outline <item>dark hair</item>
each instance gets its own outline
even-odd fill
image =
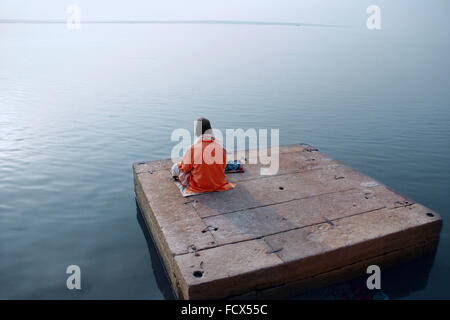
[[[208,133],[212,134],[212,130],[210,122],[208,119],[202,117],[196,120],[195,133],[195,134],[197,137],[203,135],[205,132]]]

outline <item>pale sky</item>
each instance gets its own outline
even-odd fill
[[[236,0],[0,0],[0,19],[66,19],[66,7],[73,4],[79,6],[82,11],[82,18],[88,20],[102,19],[153,20],[246,20],[332,24],[353,25],[365,20],[366,16],[365,9],[372,4],[389,7],[391,11],[395,10],[407,15],[411,8],[411,0],[399,0],[393,1],[375,0]],[[445,3],[449,1],[428,1],[424,0],[418,2],[430,7],[438,3]]]
[[[378,5],[381,9],[382,31],[395,31],[408,37],[414,37],[414,33],[424,32],[440,41],[449,37],[450,25],[448,14],[450,10],[450,1],[445,0],[306,0],[154,0],[0,0],[0,20],[8,19],[13,20],[23,19],[42,20],[66,20],[67,16],[66,9],[69,5],[78,5],[81,10],[81,21],[86,20],[225,20],[304,23],[332,25],[341,25],[364,29],[367,18],[366,8],[370,5]]]

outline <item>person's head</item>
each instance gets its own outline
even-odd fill
[[[195,133],[196,137],[198,137],[206,133],[207,134],[212,134],[212,130],[210,122],[208,119],[202,117],[202,118],[197,119],[195,123]]]

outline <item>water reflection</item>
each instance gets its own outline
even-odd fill
[[[435,260],[437,246],[435,249],[421,257],[395,265],[381,269],[381,290],[369,290],[366,285],[366,281],[369,275],[365,275],[346,282],[342,282],[309,291],[297,296],[293,299],[326,299],[330,300],[339,299],[366,300],[398,299],[409,297],[412,293],[423,290],[427,287],[431,270]]]
[[[175,297],[170,284],[167,273],[163,264],[162,259],[159,254],[142,213],[136,201],[136,217],[143,234],[146,240],[147,245],[149,250],[152,267],[158,288],[161,292],[165,299],[173,300]]]
[[[385,272],[382,271],[382,286],[391,298],[403,298],[408,297],[411,293],[422,290],[426,288],[429,280],[429,276],[436,257],[437,247],[433,249],[433,251],[421,257],[408,262],[393,266],[385,270]]]

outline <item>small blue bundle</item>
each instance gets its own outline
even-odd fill
[[[242,165],[236,160],[232,161],[228,161],[225,170],[225,172],[232,171],[237,171],[241,169]]]

